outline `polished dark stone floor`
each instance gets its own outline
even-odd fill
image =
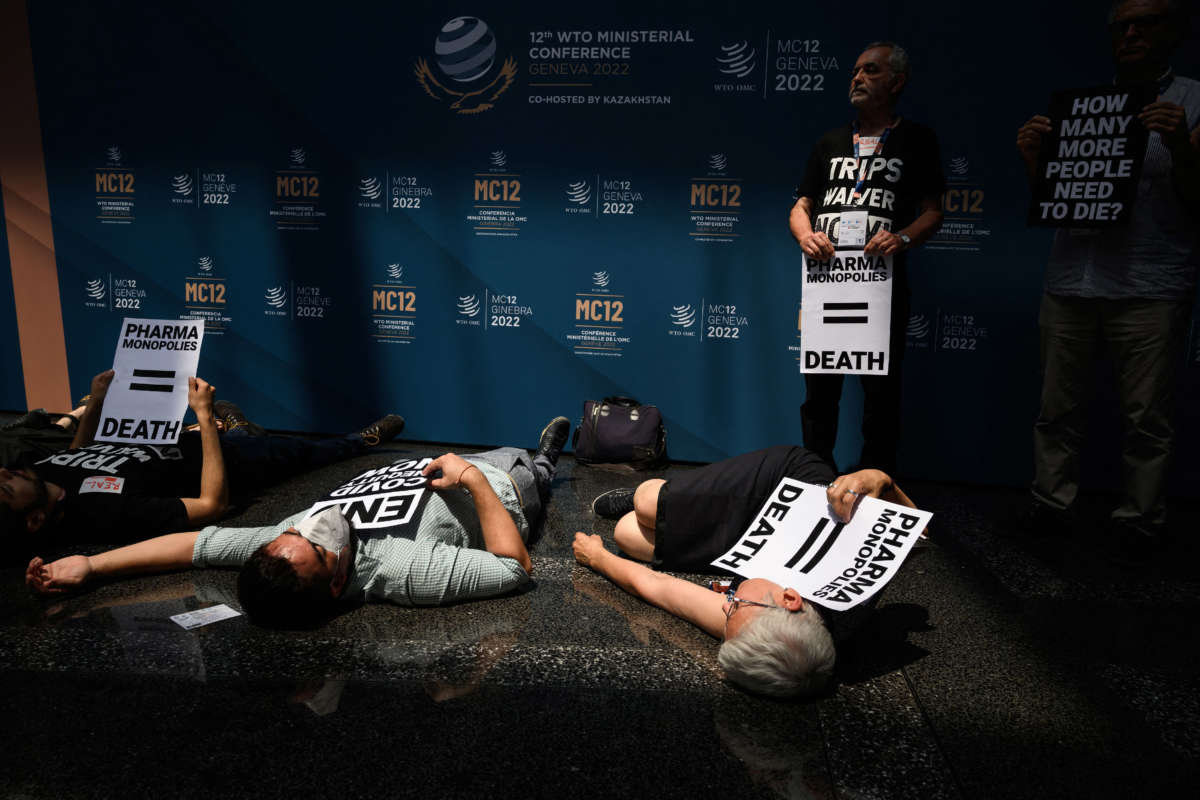
[[[536,587],[516,596],[447,608],[410,610],[376,604],[355,609],[316,632],[285,633],[257,630],[240,617],[184,632],[168,616],[222,602],[236,606],[233,572],[195,571],[108,584],[82,595],[49,602],[27,595],[17,568],[0,572],[0,668],[5,686],[0,795],[19,798],[300,796],[461,797],[694,797],[707,794],[795,798],[1161,797],[1193,793],[1200,773],[1200,674],[1195,619],[1200,606],[1196,534],[1200,511],[1187,504],[1174,509],[1179,545],[1141,569],[1113,568],[1098,551],[1099,523],[1089,519],[1074,539],[1035,543],[1007,536],[1026,495],[1019,490],[922,483],[905,486],[918,504],[935,512],[934,543],[912,555],[859,643],[840,654],[837,690],[814,702],[787,704],[753,698],[724,685],[715,664],[716,642],[573,564],[569,545],[575,529],[611,535],[612,523],[590,516],[593,495],[632,479],[582,466],[564,456],[543,535],[533,548]],[[265,524],[299,509],[357,470],[409,453],[436,454],[440,448],[400,445],[278,486],[241,512],[234,522]],[[1089,499],[1098,521],[1104,498]]]

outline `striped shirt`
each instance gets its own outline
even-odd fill
[[[432,491],[421,516],[415,539],[384,536],[356,536],[354,564],[345,596],[361,595],[368,601],[385,601],[407,606],[443,604],[504,594],[529,581],[529,576],[515,559],[487,553],[475,504],[469,493],[458,490]],[[201,531],[193,548],[193,565],[199,567],[239,567],[259,548],[299,522],[307,513],[307,508],[275,525],[259,528],[224,528],[210,525]],[[486,463],[471,461],[480,469],[515,523],[523,541],[528,539],[529,529],[513,480],[504,472]]]

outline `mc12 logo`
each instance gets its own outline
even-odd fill
[[[396,311],[415,312],[415,301],[416,295],[414,291],[394,289],[375,289],[372,293],[372,311]]]
[[[95,188],[97,193],[120,194],[132,194],[134,190],[134,173],[126,172],[102,171],[95,174]]]
[[[291,198],[310,199],[319,197],[319,177],[311,175],[304,176],[294,175],[276,175],[276,191],[277,197],[287,199]]]
[[[976,214],[983,213],[984,189],[956,188],[952,187],[946,190],[942,198],[942,210],[951,213],[965,213]]]
[[[185,302],[219,305],[224,305],[226,301],[225,294],[225,285],[220,282],[189,280],[185,282]]]
[[[715,183],[691,183],[690,202],[693,207],[727,207],[734,208],[742,206],[740,200],[742,188],[739,184]]]
[[[474,184],[474,201],[507,202],[517,203],[521,201],[520,195],[521,185],[520,181],[515,179],[475,179]]]
[[[623,300],[604,300],[594,299],[590,300],[580,298],[576,300],[575,317],[576,321],[623,322]]]

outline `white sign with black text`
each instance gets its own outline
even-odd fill
[[[415,539],[420,518],[420,511],[428,495],[430,478],[422,474],[422,470],[434,459],[426,457],[422,459],[401,459],[388,466],[366,470],[340,486],[310,508],[307,518],[330,506],[338,506],[351,528],[360,533],[368,531],[406,538]]]
[[[831,516],[824,488],[784,477],[738,542],[719,558],[711,562],[713,566],[747,578],[764,578],[797,590],[803,597],[829,609],[849,609],[869,599],[893,578],[933,514],[869,497],[862,497],[849,523],[842,523]]]
[[[892,256],[866,255],[860,250],[839,250],[830,259],[811,259],[804,256],[801,325],[801,372],[879,375],[886,375],[889,371],[892,280]]]
[[[188,378],[195,376],[204,332],[204,320],[160,320],[125,318],[122,323],[113,364],[115,374],[104,401],[103,412],[95,438],[99,441],[156,445],[177,443],[188,404]]]

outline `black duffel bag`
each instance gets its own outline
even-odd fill
[[[634,469],[649,469],[667,461],[666,436],[660,411],[654,405],[642,405],[632,398],[612,396],[600,402],[585,400],[582,418],[574,433],[573,444],[577,463],[593,465],[625,465]]]

